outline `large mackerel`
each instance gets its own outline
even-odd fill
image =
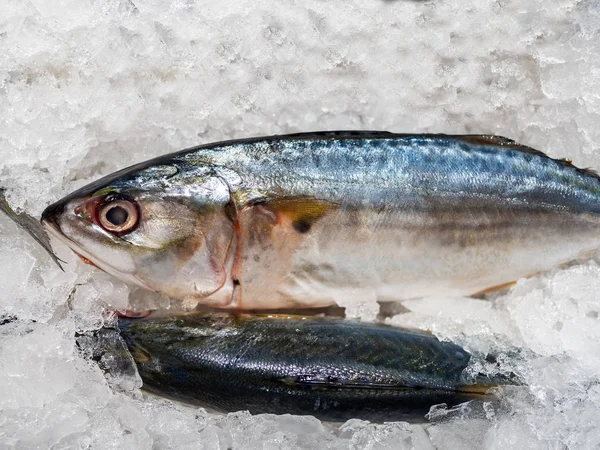
[[[225,308],[250,309],[322,306],[359,299],[398,300],[437,295],[471,295],[594,253],[600,246],[600,180],[596,174],[501,137],[489,136],[407,135],[382,132],[343,132],[300,134],[230,141],[195,147],[132,166],[82,188],[47,208],[42,219],[48,230],[89,261],[124,280],[182,299]]]

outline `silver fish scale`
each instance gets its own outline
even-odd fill
[[[260,141],[208,149],[200,149],[187,155],[188,161],[223,166],[236,172],[242,181],[237,187],[250,189],[260,186],[262,190],[274,196],[313,196],[327,200],[376,205],[400,199],[402,204],[415,203],[433,195],[454,198],[489,196],[510,201],[519,200],[536,204],[561,206],[571,210],[600,213],[600,185],[596,176],[581,173],[577,168],[550,158],[495,145],[475,145],[449,137],[404,137],[389,139],[300,140]]]

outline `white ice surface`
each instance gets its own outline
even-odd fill
[[[322,129],[377,129],[401,132],[487,133],[505,135],[557,157],[570,157],[576,165],[600,169],[600,2],[596,0],[488,0],[472,1],[348,0],[344,1],[56,0],[1,0],[0,5],[0,180],[13,204],[37,216],[46,205],[87,182],[132,163],[189,146],[223,139]],[[80,357],[74,347],[74,331],[100,327],[108,305],[118,307],[127,304],[128,287],[81,264],[70,252],[62,250],[66,273],[61,272],[31,240],[5,217],[0,217],[0,314],[16,316],[18,321],[0,326],[0,448],[131,448],[283,449],[288,448],[416,449],[505,448],[591,449],[600,447],[600,268],[592,262],[521,281],[515,289],[490,301],[438,298],[408,303],[411,312],[390,319],[396,325],[422,327],[475,351],[523,349],[520,358],[499,360],[500,368],[520,374],[531,387],[507,392],[501,409],[489,407],[479,417],[464,409],[449,413],[438,407],[427,425],[347,423],[340,427],[323,424],[313,418],[209,414],[140,393],[137,378],[110,385],[97,365]],[[353,309],[370,313],[369,305],[358,305]]]

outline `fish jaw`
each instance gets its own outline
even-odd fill
[[[75,242],[64,235],[58,228],[54,222],[46,218],[42,218],[42,225],[48,234],[57,241],[68,247],[83,260],[84,259],[90,262],[83,261],[85,263],[91,265],[129,284],[137,286],[147,290],[157,292],[157,291],[135,276],[135,270],[130,273],[123,272],[100,260]]]

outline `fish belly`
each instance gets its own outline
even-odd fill
[[[381,213],[369,211],[337,211],[326,216],[304,234],[282,223],[261,231],[245,241],[243,268],[240,280],[240,294],[232,306],[245,308],[314,307],[345,303],[352,299],[380,301],[395,301],[432,296],[465,296],[503,285],[574,260],[600,247],[600,221],[595,218],[558,213],[554,211],[500,208],[493,209],[483,204],[480,209],[441,211],[426,211],[394,210]]]

